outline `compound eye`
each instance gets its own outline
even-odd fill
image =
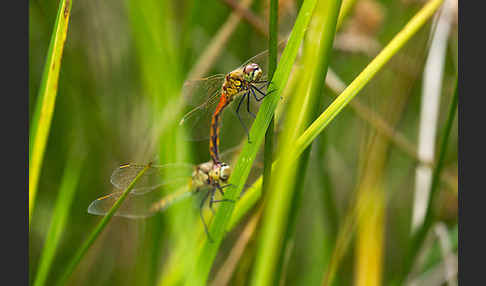
[[[262,70],[258,67],[258,69],[254,70],[252,77],[252,80],[256,81],[260,78],[262,74]]]
[[[228,180],[231,174],[231,170],[232,171],[230,166],[226,165],[225,165],[221,167],[221,172],[220,179],[224,181]]]
[[[244,73],[247,74],[252,74],[255,70],[259,69],[259,66],[255,63],[251,63],[247,65],[246,65],[244,69]]]

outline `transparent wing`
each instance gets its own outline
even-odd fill
[[[189,111],[181,118],[180,125],[184,126],[188,134],[187,139],[192,141],[209,140],[211,119],[214,111],[220,99],[221,89],[225,76],[224,74],[219,74],[201,79],[189,80],[184,83],[182,94],[186,105],[190,107]],[[261,83],[256,85],[259,91],[250,92],[249,105],[248,109],[248,98],[244,98],[240,105],[244,92],[239,93],[230,105],[233,111],[231,117],[240,122],[236,122],[241,128],[236,136],[241,139],[241,135],[246,134],[246,130],[250,128],[261,101],[255,100],[255,95],[260,99],[266,91],[267,84]],[[268,49],[247,60],[242,66],[250,63],[256,63],[261,67],[263,74],[261,81],[267,81],[268,61]],[[231,124],[225,124],[227,128],[233,128],[233,120],[224,118],[227,114],[223,111],[223,118],[220,122],[231,122]],[[278,54],[281,54],[286,44],[286,39],[278,44]],[[239,118],[236,113],[238,106],[240,106],[238,114]]]
[[[241,92],[235,96],[233,101],[225,109],[221,117],[220,124],[221,132],[225,134],[228,129],[235,138],[242,138],[250,128],[256,114],[262,101],[255,100],[256,98],[261,99],[267,91],[267,84],[263,82],[254,84],[257,89],[255,89],[245,92]],[[200,105],[195,107],[184,116],[180,124],[185,127],[188,135],[186,139],[192,141],[199,141],[209,139],[211,121],[212,117],[220,98],[220,89],[205,102]],[[264,75],[261,80],[266,82],[266,75]]]
[[[192,194],[188,184],[179,186],[179,191],[172,194],[170,194],[160,199],[160,193],[154,192],[141,195],[135,195],[130,193],[114,215],[117,216],[134,219],[145,218],[152,216],[157,212],[162,211],[166,209],[173,204],[183,199],[188,197]],[[98,198],[89,205],[88,209],[88,213],[95,215],[106,215],[121,195],[123,192],[117,192],[109,195]]]
[[[184,101],[188,104],[195,106],[200,106],[209,101],[214,100],[214,98],[220,90],[224,81],[225,75],[223,74],[217,74],[212,76],[204,78],[192,79],[185,81],[183,85],[182,92],[182,96]]]
[[[259,65],[263,72],[260,83],[253,83],[254,88],[251,89],[236,96],[234,100],[230,105],[225,112],[231,114],[232,119],[226,119],[224,123],[231,122],[231,126],[232,137],[242,138],[243,133],[246,138],[256,115],[262,102],[261,99],[267,94],[267,90],[269,85],[266,81],[268,80],[268,55],[269,51],[265,50],[244,62],[240,67],[244,66],[250,63],[255,63]],[[281,54],[286,45],[286,40],[282,40],[276,49],[279,56]],[[223,128],[221,132],[225,132]]]
[[[225,75],[219,74],[207,78],[191,80],[186,81],[183,86],[182,92],[182,96],[185,103],[189,108],[189,111],[184,115],[180,121],[180,125],[184,126],[187,131],[188,135],[187,139],[196,141],[209,139],[209,129],[212,115],[219,101],[222,84],[223,84]]]
[[[187,187],[183,188],[182,188],[177,192],[166,196],[160,200],[152,204],[151,203],[150,212],[153,213],[160,212],[165,210],[172,205],[182,200],[183,199],[190,197],[194,193]]]
[[[135,184],[134,188],[132,189],[131,193],[138,195],[146,193],[163,186],[167,187],[175,183],[176,184],[182,180],[186,183],[190,181],[194,167],[192,164],[184,163],[170,163],[172,164],[156,165],[152,165]],[[127,164],[121,166],[115,170],[113,172],[110,180],[113,186],[120,190],[125,190],[141,170],[146,167],[143,165]]]

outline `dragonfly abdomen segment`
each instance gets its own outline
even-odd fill
[[[215,111],[213,114],[211,122],[210,135],[210,155],[214,163],[220,163],[219,154],[219,140],[220,126],[219,122],[220,120],[220,116],[223,110],[231,101],[223,92],[219,103]]]
[[[235,76],[230,73],[226,77],[222,87],[222,91],[219,103],[214,112],[212,116],[210,131],[210,155],[214,163],[220,163],[219,154],[219,148],[220,138],[219,140],[220,127],[219,120],[220,122],[220,117],[224,109],[234,98],[234,96],[245,89],[244,81],[237,76]]]

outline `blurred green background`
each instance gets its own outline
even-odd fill
[[[234,31],[229,28],[233,11],[226,1],[127,1],[73,1],[67,38],[63,55],[56,104],[38,187],[37,197],[29,232],[29,271],[31,284],[35,279],[53,212],[64,178],[71,176],[74,195],[45,285],[53,285],[62,274],[67,263],[101,218],[87,213],[87,207],[95,199],[112,191],[109,179],[111,173],[120,163],[145,162],[158,154],[161,162],[183,162],[200,163],[209,160],[207,141],[191,142],[182,139],[184,131],[177,124],[185,109],[173,116],[171,107],[180,97],[181,86],[195,66],[201,62],[209,65],[200,76],[228,72],[267,47],[268,38],[245,19],[235,20]],[[311,153],[291,242],[287,246],[280,281],[284,285],[320,285],[347,212],[356,198],[356,188],[363,176],[383,176],[385,204],[385,236],[382,244],[383,268],[382,283],[386,286],[403,264],[412,214],[417,161],[395,144],[384,147],[377,143],[376,130],[347,106],[320,136]],[[131,220],[114,217],[68,280],[68,285],[171,285],[184,279],[184,268],[177,270],[177,259],[190,260],[191,253],[185,253],[186,245],[196,245],[195,237],[202,231],[197,210],[188,201],[161,215],[145,220]],[[357,0],[336,36],[329,66],[348,84],[422,6],[424,1],[403,0],[391,1]],[[422,75],[431,25],[427,25],[358,96],[359,101],[378,114],[416,147],[420,115]],[[58,8],[58,1],[31,1],[29,5],[29,114],[31,118],[37,98],[48,47]],[[436,221],[444,223],[452,241],[452,252],[457,255],[457,118],[451,134],[435,208]],[[457,12],[448,38],[439,114],[438,139],[446,120],[457,74]],[[335,285],[357,285],[359,242],[353,241],[338,268]],[[226,281],[231,285],[247,285],[255,254],[256,242],[253,236]],[[210,277],[209,284],[221,285],[216,273],[224,265],[251,214],[224,240]],[[302,1],[281,0],[279,4],[279,31],[284,36],[290,31]],[[432,252],[416,273],[438,268],[444,260],[436,248],[437,238],[432,236],[428,245]],[[268,23],[269,1],[254,0],[248,7],[259,20]],[[224,128],[222,135],[223,150],[236,145],[244,136],[241,132],[234,136]],[[321,99],[321,113],[336,95],[327,89]],[[374,172],[370,153],[383,157],[384,167]],[[200,58],[214,42],[218,47],[212,61]],[[230,29],[224,37],[216,38],[222,29]],[[233,121],[224,124],[230,127],[240,123]]]

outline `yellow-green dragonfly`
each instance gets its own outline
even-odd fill
[[[202,140],[210,138],[210,153],[213,160],[217,159],[219,127],[219,124],[228,120],[220,118],[222,111],[235,99],[239,97],[238,104],[232,104],[230,114],[236,115],[243,128],[247,135],[249,134],[248,129],[255,116],[258,107],[258,103],[267,95],[268,49],[251,58],[234,70],[226,74],[219,74],[204,78],[187,80],[183,86],[182,97],[185,102],[191,109],[181,119],[180,124],[185,126],[189,131],[189,140]],[[285,40],[279,44],[278,49],[280,53],[285,46],[286,42]],[[246,114],[240,113],[240,109],[245,103],[246,98]],[[256,100],[250,100],[251,96]],[[236,131],[232,128],[233,133]]]
[[[196,193],[204,192],[200,207],[201,208],[200,215],[204,225],[205,230],[209,237],[207,226],[204,220],[202,212],[203,206],[209,197],[209,206],[212,210],[213,203],[227,201],[227,199],[215,200],[215,194],[218,190],[224,196],[223,189],[228,186],[227,182],[231,174],[231,167],[227,164],[223,162],[216,164],[212,160],[195,166],[194,165],[185,163],[176,163],[160,165],[151,164],[146,171],[135,184],[133,188],[123,203],[114,215],[129,218],[146,218],[166,209],[173,204]],[[96,215],[106,215],[125,189],[129,186],[132,181],[146,165],[124,164],[115,169],[111,176],[111,183],[118,191],[112,193],[101,197],[93,201],[88,208],[88,213]],[[160,188],[176,191],[160,199],[160,192],[152,192]]]

